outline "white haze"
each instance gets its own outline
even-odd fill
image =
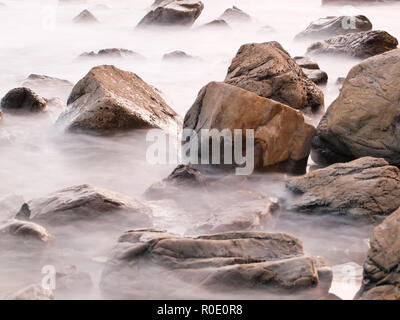
[[[107,1],[89,1],[85,4],[60,5],[50,0],[13,1],[0,0],[8,6],[0,9],[0,98],[13,87],[18,87],[27,76],[33,73],[62,78],[75,83],[87,73],[93,66],[106,63],[136,73],[146,81],[161,90],[172,107],[183,117],[195,99],[199,90],[210,81],[223,81],[230,62],[242,44],[253,42],[279,41],[292,56],[303,55],[310,42],[293,42],[293,36],[305,29],[312,20],[330,15],[364,14],[371,19],[375,29],[382,29],[400,38],[399,5],[354,8],[346,7],[320,7],[320,0],[283,0],[277,1],[255,0],[203,0],[206,8],[191,30],[135,31],[134,27],[149,9],[153,0]],[[21,206],[21,196],[25,201],[71,185],[89,183],[140,198],[145,189],[171,172],[173,165],[155,166],[147,163],[144,156],[146,145],[143,132],[135,132],[113,137],[98,137],[82,135],[68,135],[55,129],[54,124],[58,111],[54,110],[49,116],[35,117],[14,117],[6,114],[0,127],[0,199],[16,194],[15,207]],[[282,222],[275,227],[280,231],[286,231],[300,237],[304,242],[306,251],[312,254],[326,256],[334,265],[354,261],[361,265],[367,249],[366,243],[371,227],[359,227],[335,218],[288,217],[284,216]],[[60,231],[58,246],[60,257],[71,248],[78,253],[62,262],[76,264],[81,269],[90,272],[96,285],[103,265],[100,261],[106,256],[122,230],[103,234],[90,234],[72,241],[75,230]],[[319,66],[331,77],[325,91],[325,105],[329,105],[338,94],[336,79],[345,75],[357,61],[349,59],[318,59]],[[224,10],[234,4],[254,17],[251,24],[231,24],[232,30],[196,30],[198,26],[217,18]],[[161,203],[153,202],[157,224],[183,234],[196,217],[187,217],[177,209]],[[84,52],[95,51],[105,48],[126,48],[144,55],[146,60],[112,59],[83,60],[76,57]],[[75,25],[71,20],[83,10],[99,3],[107,4],[111,10],[90,10],[102,23],[95,26]],[[200,59],[193,62],[162,62],[162,55],[175,50],[182,50]],[[281,185],[270,184],[270,177],[266,176],[257,181],[262,192],[288,197]],[[0,258],[0,267],[4,270],[13,270],[20,257],[15,253]],[[348,299],[354,292],[359,283],[351,287],[353,292],[343,292],[339,283],[337,293]],[[11,216],[13,211],[1,210],[0,221]],[[18,280],[11,278],[0,290],[9,289]],[[275,32],[259,31],[262,26],[271,26]],[[88,298],[101,298],[96,289]],[[51,24],[52,12],[56,14],[55,24]]]

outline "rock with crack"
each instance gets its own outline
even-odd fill
[[[157,91],[134,73],[124,71],[109,65],[103,65],[92,68],[86,76],[75,85],[68,99],[66,111],[62,113],[57,121],[57,124],[71,131],[80,131],[99,134],[132,129],[140,129],[159,128],[170,132],[172,128],[181,127],[181,120],[179,116],[164,100]]]
[[[356,33],[364,31],[368,31],[372,29],[372,24],[368,18],[362,15],[356,16],[330,16],[313,21],[306,29],[297,35],[294,39],[299,40],[317,39],[322,40],[331,37],[352,33]]]
[[[153,212],[148,206],[137,200],[128,196],[104,189],[95,187],[88,185],[80,185],[63,189],[44,197],[31,200],[23,205],[15,218],[28,220],[46,225],[60,226],[74,224],[78,225],[91,222],[96,223],[112,223],[116,225],[128,222],[137,227],[147,227],[152,225],[151,217]]]
[[[79,24],[96,24],[100,22],[98,20],[89,10],[85,9],[78,15],[73,19],[73,22]]]
[[[196,20],[200,15],[204,8],[204,4],[200,1],[196,0],[163,0],[155,3],[152,10],[142,18],[142,20],[138,23],[137,28],[143,28],[153,26],[176,26],[187,27],[193,25]]]
[[[380,157],[386,159],[392,165],[400,166],[399,142],[400,138],[400,92],[397,80],[400,76],[400,48],[392,51],[370,58],[352,68],[345,80],[339,96],[330,106],[317,127],[317,134],[313,142],[312,158],[316,163],[325,164],[330,164],[338,162],[346,162],[364,156]]]
[[[281,102],[295,109],[301,110],[307,113],[318,113],[323,109],[324,103],[324,96],[322,91],[306,76],[301,68],[282,47],[278,42],[267,42],[258,44],[246,44],[241,47],[229,67],[225,82],[255,93],[260,96]]]
[[[42,97],[35,93],[32,89],[24,87],[16,88],[9,91],[2,99],[0,103],[3,112],[18,114],[37,113],[41,113],[45,111],[46,107],[46,100]]]
[[[230,137],[235,144],[235,139],[244,139],[246,135],[246,129],[254,130],[254,148],[248,152],[254,152],[254,168],[258,170],[277,170],[295,173],[304,172],[310,149],[310,143],[315,133],[315,127],[306,123],[301,112],[281,103],[260,96],[254,93],[226,83],[212,82],[201,90],[196,100],[185,116],[184,129],[190,129],[197,133],[199,143],[205,139],[202,135],[202,129],[216,129],[220,132],[224,130],[229,132]],[[185,148],[196,150],[196,141],[183,141]],[[233,134],[236,129],[242,130],[240,137]],[[224,149],[218,151],[222,160],[224,155]],[[198,152],[200,158],[202,148],[198,146]],[[229,159],[225,159],[220,163],[228,163]],[[211,151],[211,156],[218,156]]]
[[[238,292],[245,290],[253,290],[258,293],[293,292],[293,290],[304,290],[314,297],[325,295],[330,286],[329,271],[318,262],[316,258],[304,255],[301,241],[291,236],[280,233],[246,232],[232,232],[194,238],[183,238],[172,235],[164,231],[150,230],[132,230],[122,235],[103,271],[100,286],[104,297],[133,298],[177,298],[188,297],[188,291],[194,296],[197,289],[215,292],[229,291],[233,288]],[[179,284],[180,290],[172,290]],[[329,284],[324,285],[322,279]]]
[[[372,221],[380,221],[386,216],[390,214],[400,206],[400,172],[398,168],[390,165],[383,159],[368,157],[364,157],[351,162],[334,164],[328,167],[310,172],[305,175],[306,176],[290,178],[285,186],[296,195],[290,205],[290,210],[311,214],[333,214],[344,215],[354,218],[362,218]]]
[[[358,298],[365,300],[400,300],[400,214],[400,210],[397,210],[384,220],[380,225],[376,227],[370,240],[370,247],[367,258],[364,264],[364,270],[363,283],[362,287],[357,295]]]
[[[363,59],[378,55],[397,48],[398,40],[386,32],[377,30],[378,31],[368,31],[348,34],[346,35],[333,37],[323,41],[315,43],[307,49],[307,54],[313,56],[327,55],[328,56],[338,56],[351,57]]]

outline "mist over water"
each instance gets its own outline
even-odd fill
[[[135,26],[150,8],[153,0],[87,1],[85,5],[80,3],[64,5],[52,0],[0,0],[8,6],[0,8],[0,98],[11,89],[17,87],[31,74],[41,74],[77,82],[95,65],[112,64],[121,69],[133,72],[162,92],[167,102],[183,117],[194,101],[200,89],[211,81],[223,81],[231,61],[242,44],[254,42],[278,41],[293,56],[304,55],[311,42],[294,42],[294,36],[306,28],[311,21],[326,16],[364,14],[372,21],[375,30],[385,30],[395,37],[400,38],[399,4],[368,7],[320,7],[320,0],[284,0],[276,1],[254,0],[203,0],[205,9],[193,27],[187,30],[173,29],[135,30]],[[86,183],[116,191],[141,199],[145,190],[153,183],[162,180],[172,171],[175,165],[150,165],[145,158],[146,149],[145,132],[137,131],[106,137],[63,133],[54,124],[62,108],[50,108],[46,115],[21,117],[7,114],[0,125],[0,222],[11,217],[23,202],[69,186]],[[358,224],[336,217],[312,217],[282,212],[279,220],[265,230],[284,232],[300,237],[307,253],[325,257],[331,264],[338,265],[352,262],[361,265],[368,249],[367,242],[372,226]],[[130,228],[125,227],[84,231],[69,227],[52,230],[57,239],[52,250],[52,262],[56,265],[76,265],[81,270],[89,272],[94,283],[93,290],[83,296],[61,296],[61,298],[101,298],[97,286],[106,257],[122,232]],[[182,235],[204,218],[195,207],[192,213],[173,201],[150,201],[154,214],[154,225]],[[21,263],[23,258],[17,250],[0,252],[0,294],[31,283],[33,278],[40,279],[41,260],[28,272]],[[340,93],[335,79],[345,76],[358,60],[338,58],[316,59],[321,69],[329,74],[329,83],[323,88],[326,108]],[[202,25],[215,19],[233,4],[252,16],[253,22],[246,24],[231,23],[231,29],[197,29]],[[289,199],[283,183],[284,175],[258,175],[249,183],[260,194]],[[97,51],[105,48],[126,48],[141,54],[146,59],[114,58],[77,59],[82,52]],[[75,24],[71,20],[84,9],[89,9],[101,23],[92,26]],[[179,49],[198,58],[190,61],[162,61],[162,55]],[[335,292],[345,298],[351,298],[361,283],[340,287],[340,280]],[[214,195],[207,194],[209,204],[199,211],[206,213],[209,207],[221,205],[220,200],[224,193],[222,189]],[[93,7],[99,3],[108,5],[109,10]],[[55,93],[65,104],[68,95]],[[264,26],[272,27],[274,31],[260,30]],[[316,125],[319,119],[310,119]],[[223,294],[219,298],[231,297]]]

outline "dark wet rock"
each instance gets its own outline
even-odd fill
[[[73,20],[74,23],[83,24],[95,24],[100,22],[98,20],[89,10],[85,9],[80,14],[76,16]]]
[[[319,70],[320,68],[317,62],[310,57],[308,56],[298,56],[293,58],[298,65],[302,68],[304,69]]]
[[[54,298],[54,294],[53,290],[49,289],[45,289],[41,284],[34,284],[23,288],[19,290],[14,293],[6,295],[6,297],[4,297],[4,300],[53,300]]]
[[[50,98],[55,97],[59,97],[63,98],[68,96],[71,91],[73,87],[73,83],[67,80],[57,78],[44,75],[35,74],[31,74],[20,84],[24,87],[27,87],[33,90],[43,97]]]
[[[223,29],[227,30],[231,30],[231,28],[227,22],[225,20],[221,19],[217,19],[203,25],[198,28],[201,29],[212,29],[216,28],[219,30]]]
[[[166,61],[173,61],[186,60],[186,61],[190,60],[194,60],[196,59],[195,57],[190,55],[183,51],[177,50],[172,52],[171,52],[163,55],[163,60]]]
[[[86,52],[82,53],[79,57],[86,58],[104,58],[102,57],[111,58],[127,58],[144,59],[144,57],[138,53],[134,51],[126,49],[120,48],[108,48],[106,49],[102,49],[97,52],[92,51],[90,52]]]
[[[305,122],[302,113],[288,106],[270,99],[264,98],[252,92],[225,83],[211,82],[201,90],[196,100],[185,116],[184,128],[193,130],[201,136],[201,129],[218,129],[220,132],[225,129],[232,130],[239,128],[243,129],[241,139],[245,138],[246,133],[244,129],[255,129],[255,143],[254,156],[255,169],[262,170],[282,170],[288,172],[304,172],[310,149],[310,144],[315,132],[315,128]],[[189,144],[193,141],[188,141],[183,144]],[[223,156],[223,150],[221,150],[221,160]],[[202,149],[199,147],[199,157]],[[238,137],[234,136],[233,141]]]
[[[268,42],[259,44],[248,44],[241,46],[236,56],[229,67],[225,82],[255,93],[260,96],[281,102],[295,109],[301,110],[307,113],[318,113],[324,107],[324,98],[323,93],[304,73],[301,68],[282,47],[278,42]]]
[[[226,9],[222,15],[219,18],[229,22],[249,22],[252,20],[249,14],[246,13],[237,7],[235,6],[234,6],[231,8]]]
[[[162,1],[156,4],[152,10],[139,22],[137,26],[138,28],[152,26],[189,26],[193,25],[196,20],[200,15],[204,8],[204,4],[200,1],[196,0],[165,0],[167,1]]]
[[[135,199],[128,196],[104,189],[99,188],[88,185],[79,185],[57,191],[44,197],[31,200],[24,204],[21,208],[16,217],[19,219],[24,219],[41,223],[45,225],[56,225],[61,226],[75,223],[104,221],[117,224],[125,218],[133,223],[136,227],[147,227],[152,225],[151,219],[152,211],[148,206]]]
[[[327,73],[321,70],[314,70],[303,68],[303,72],[307,75],[307,77],[315,83],[315,84],[320,85],[326,84],[328,81],[328,77]]]
[[[372,24],[367,17],[361,15],[356,16],[331,16],[313,21],[305,30],[298,34],[295,38],[296,40],[313,39],[320,39],[320,40],[340,35],[365,31],[368,31],[372,29]]]
[[[370,247],[367,258],[364,264],[363,284],[357,296],[359,298],[365,300],[400,300],[400,290],[399,286],[400,280],[400,210],[397,210],[384,220],[380,225],[376,227],[370,240]]]
[[[289,235],[278,233],[248,232],[232,232],[194,238],[183,238],[172,235],[164,231],[150,230],[131,230],[122,235],[103,271],[100,287],[105,297],[132,298],[138,297],[177,298],[188,297],[188,292],[195,295],[194,287],[215,292],[227,290],[262,290],[264,294],[278,291],[306,290],[312,295],[317,296],[326,294],[330,284],[324,286],[321,282],[318,271],[322,269],[316,258],[304,255],[301,241]],[[178,282],[180,290],[171,290]]]
[[[13,238],[26,241],[34,241],[39,242],[44,244],[49,242],[53,237],[44,227],[35,223],[26,221],[14,220],[0,225],[0,236],[3,241],[6,237],[7,239]]]
[[[308,173],[304,176],[291,178],[287,181],[286,187],[293,192],[295,196],[290,205],[290,210],[312,214],[335,214],[348,216],[354,218],[362,218],[379,221],[397,209],[400,205],[400,176],[398,167],[390,166],[384,159],[368,157],[364,157],[347,163],[337,163],[325,168],[313,171]]]
[[[167,130],[172,127],[180,126],[181,120],[177,113],[168,106],[159,93],[134,73],[121,70],[113,66],[103,65],[92,68],[86,76],[75,85],[68,99],[66,111],[62,113],[57,121],[58,124],[72,131],[79,131],[97,133],[135,129],[159,128]]]
[[[316,163],[325,164],[348,161],[365,156],[380,157],[386,159],[392,165],[400,166],[399,146],[400,136],[400,109],[399,105],[400,97],[399,86],[397,80],[400,76],[400,48],[384,54],[373,57],[352,68],[345,80],[339,96],[328,109],[318,125],[317,134],[313,142],[312,158]]]
[[[333,37],[323,41],[315,43],[307,49],[307,54],[314,56],[322,55],[335,56],[346,56],[364,59],[376,55],[378,55],[396,48],[398,44],[398,40],[386,32],[377,30],[378,31],[370,31],[348,34],[346,35]]]
[[[40,96],[33,91],[29,88],[21,87],[10,90],[2,99],[0,104],[3,112],[18,113],[37,113],[44,112],[46,108],[46,103],[45,99]]]

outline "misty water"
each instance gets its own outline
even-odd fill
[[[194,101],[200,89],[210,81],[223,81],[232,58],[242,44],[254,42],[279,41],[292,57],[304,54],[310,42],[294,42],[293,37],[308,26],[311,21],[324,16],[364,14],[371,20],[375,29],[385,30],[396,37],[400,37],[399,5],[368,7],[320,7],[320,0],[286,0],[276,1],[254,0],[203,0],[206,8],[190,30],[178,29],[137,31],[134,27],[148,11],[153,0],[90,1],[65,5],[49,0],[0,0],[7,5],[0,8],[0,98],[13,88],[19,87],[29,74],[41,74],[77,82],[95,65],[112,64],[121,69],[134,72],[162,92],[167,102],[183,117]],[[143,200],[143,192],[152,184],[165,178],[176,165],[154,165],[147,163],[145,155],[147,145],[144,132],[138,131],[105,137],[65,133],[53,125],[61,109],[53,107],[43,116],[5,116],[0,127],[0,221],[12,218],[23,202],[65,187],[86,183],[123,193]],[[265,229],[293,234],[301,239],[308,254],[325,257],[334,268],[334,282],[331,291],[344,299],[352,299],[360,285],[361,267],[348,268],[349,262],[361,266],[368,249],[368,239],[373,226],[356,223],[343,218],[323,216],[313,217],[281,211],[279,219]],[[71,296],[61,296],[57,298],[101,298],[97,285],[107,256],[122,232],[130,228],[106,228],[83,233],[69,225],[53,231],[57,239],[52,250],[50,262],[60,267],[74,265],[80,270],[90,273],[95,286],[87,292]],[[0,296],[41,278],[40,267],[45,263],[38,256],[35,264],[25,268],[24,261],[29,258],[17,250],[9,251],[0,252]],[[155,226],[184,236],[194,223],[201,222],[202,215],[191,214],[191,209],[169,201],[148,201],[153,208]],[[329,74],[329,83],[323,88],[326,108],[338,96],[339,88],[335,79],[345,76],[357,59],[317,59],[322,70]],[[197,27],[217,18],[224,10],[235,5],[253,17],[253,22],[245,24],[231,24],[231,30],[198,29]],[[258,193],[288,200],[290,196],[285,190],[283,181],[285,175],[255,175],[250,183]],[[81,53],[105,48],[126,48],[143,55],[146,59],[77,59]],[[73,24],[72,19],[87,7],[102,22],[94,26]],[[180,50],[199,58],[193,61],[162,61],[162,55],[175,50]],[[66,104],[67,93],[49,92],[48,88],[42,88],[46,98],[59,97]],[[108,5],[109,9],[94,6],[99,3]],[[221,202],[223,190],[216,193]],[[310,119],[315,125],[320,119]],[[261,27],[270,26],[272,30]]]

